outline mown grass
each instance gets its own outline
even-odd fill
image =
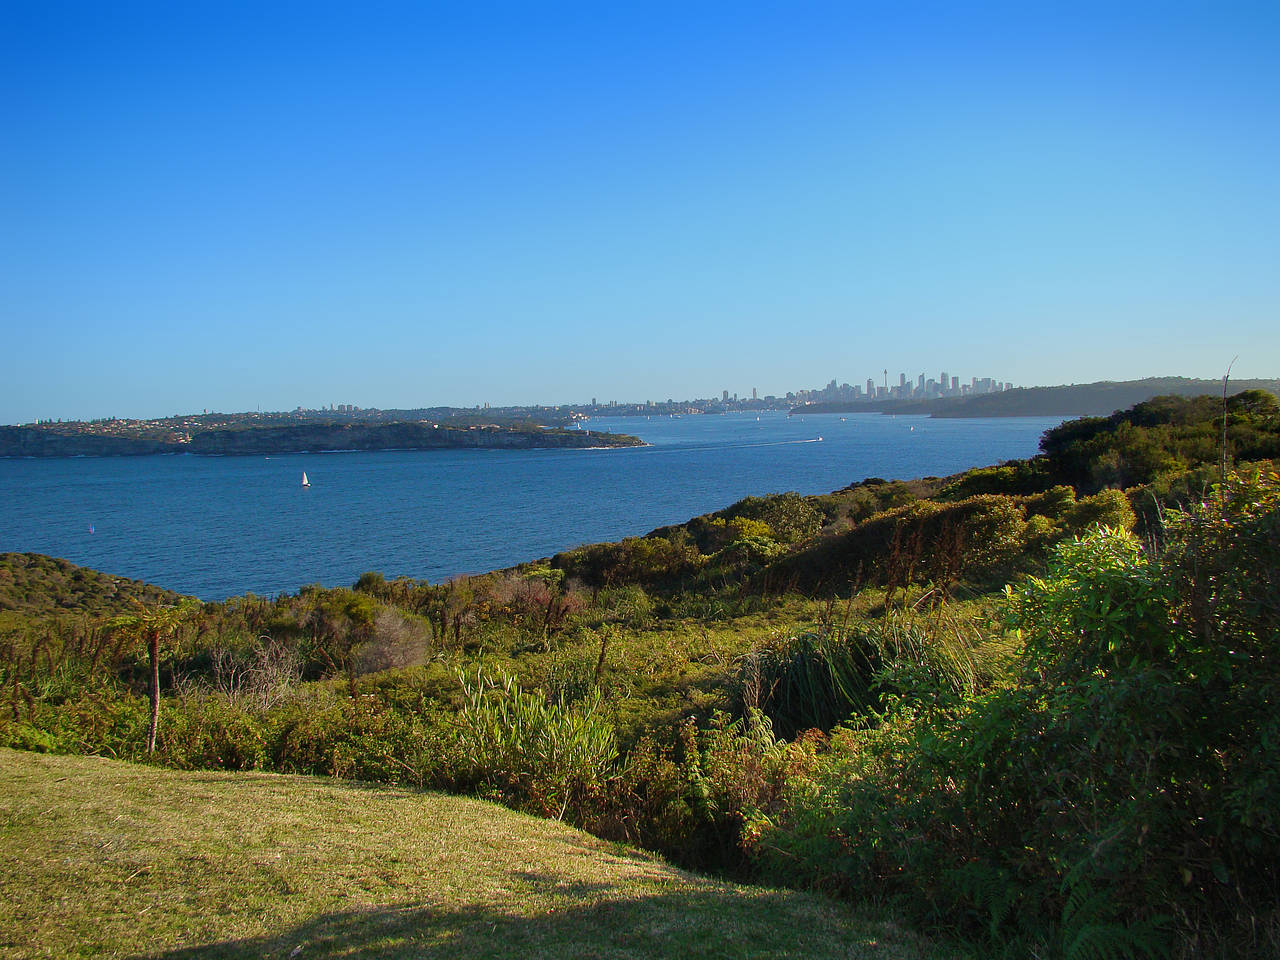
[[[643,853],[605,843],[564,826],[465,798],[307,777],[172,771],[89,757],[61,757],[0,750],[0,858],[4,877],[0,911],[0,953],[7,957],[298,958],[519,957],[682,957],[931,958],[951,955],[887,921],[811,895],[732,884],[691,875]]]

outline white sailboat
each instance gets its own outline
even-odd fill
[[[305,472],[303,470],[301,484],[303,488],[308,488],[310,485],[310,483]]]

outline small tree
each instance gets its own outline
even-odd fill
[[[114,618],[110,624],[111,629],[147,646],[149,673],[150,720],[147,738],[147,755],[154,754],[158,734],[160,703],[160,660],[162,643],[173,638],[197,607],[196,601],[186,600],[177,605],[146,604],[135,601],[138,613]]]

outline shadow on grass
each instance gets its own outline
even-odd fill
[[[783,891],[744,891],[727,886],[621,894],[612,884],[562,884],[551,876],[528,872],[513,875],[509,901],[460,908],[408,903],[324,914],[284,932],[256,938],[215,943],[148,955],[156,960],[213,960],[217,958],[286,960],[397,960],[401,958],[633,958],[682,957],[735,958],[916,957],[939,956],[915,938],[886,924],[859,920],[823,900]]]

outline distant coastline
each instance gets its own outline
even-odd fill
[[[792,407],[791,413],[866,413],[927,415],[936,418],[1059,417],[1105,416],[1158,396],[1171,395],[1185,397],[1222,394],[1223,381],[1172,377],[1127,381],[1111,381],[1044,387],[1015,388],[976,396],[912,400],[867,400],[848,402],[815,402]],[[1228,389],[1231,395],[1256,388],[1280,396],[1280,379],[1229,380]]]
[[[485,424],[455,426],[424,422],[299,424],[213,429],[180,436],[102,435],[75,428],[81,425],[0,426],[0,457],[136,456],[183,453],[206,455],[263,455],[305,452],[459,449],[580,449],[642,446],[644,442],[633,436],[592,431]]]

